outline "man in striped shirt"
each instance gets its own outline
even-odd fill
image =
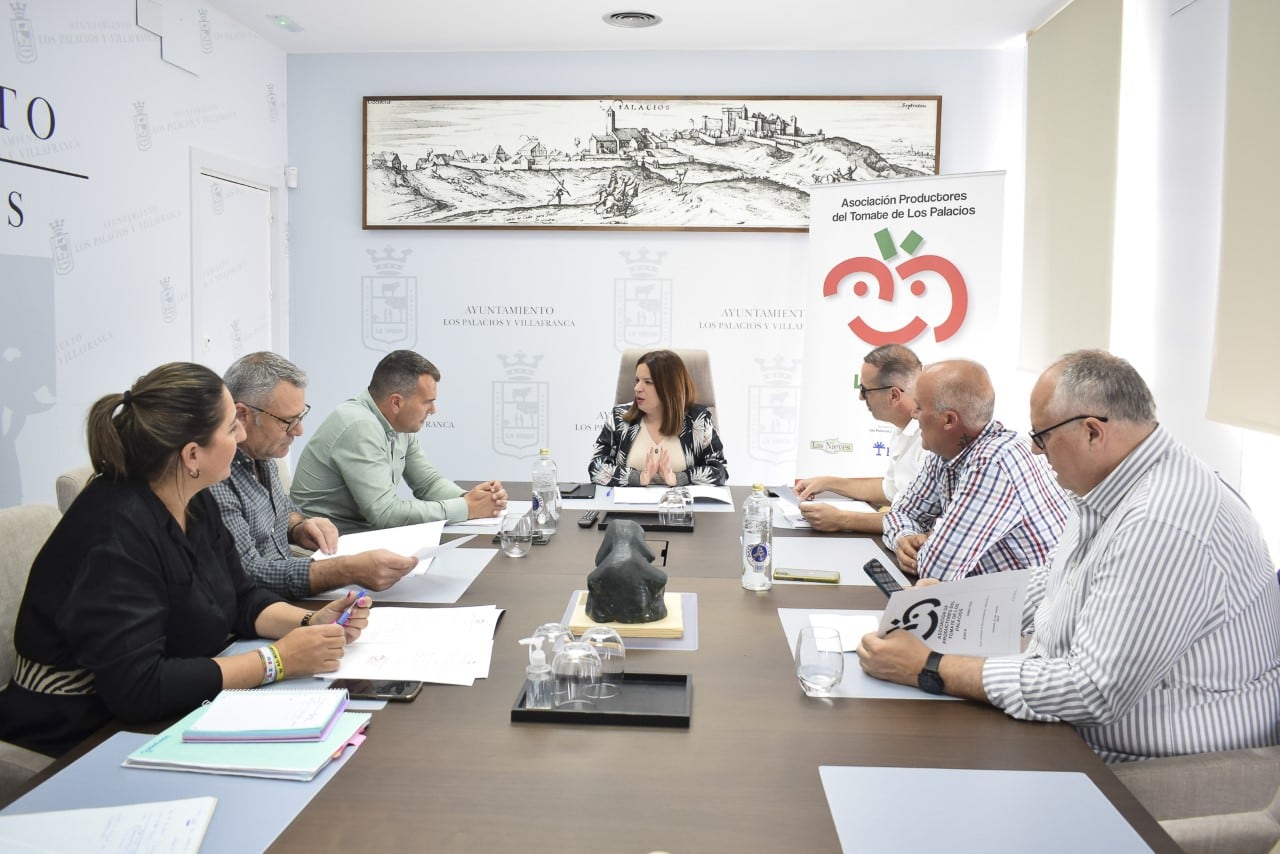
[[[1070,503],[1045,463],[1031,454],[1028,443],[993,418],[995,395],[988,373],[980,364],[964,359],[930,364],[920,375],[915,388],[915,411],[924,450],[933,451],[908,489],[898,496],[883,521],[884,545],[895,550],[902,571],[943,581],[1000,571],[1022,569],[1043,564],[1056,542],[1069,513]]]
[[[1062,485],[1072,492],[1075,509],[1049,564],[1031,571],[1024,619],[1025,650],[1021,655],[981,658],[931,653],[913,634],[865,635],[857,651],[864,671],[879,678],[988,702],[1021,719],[1070,722],[1106,762],[1280,744],[1280,587],[1259,526],[1239,496],[1156,423],[1154,402],[1144,381],[1127,362],[1102,351],[1081,351],[1064,357],[1041,376],[1031,395],[1032,440],[1050,460]]]

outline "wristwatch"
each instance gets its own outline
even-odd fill
[[[934,651],[929,654],[924,667],[918,675],[917,681],[918,687],[922,690],[932,694],[943,694],[945,689],[944,682],[939,672],[938,668],[943,657],[942,653]]]

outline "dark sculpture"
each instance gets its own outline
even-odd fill
[[[587,615],[596,622],[644,623],[664,619],[667,615],[664,594],[667,578],[666,573],[650,564],[655,556],[644,541],[644,531],[638,523],[628,520],[616,520],[611,522],[595,558],[596,568],[588,577]]]

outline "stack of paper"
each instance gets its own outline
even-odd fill
[[[251,690],[224,690],[210,703],[197,710],[199,717],[181,736],[187,742],[321,741],[328,734],[349,702],[348,692],[342,689],[265,691]]]
[[[651,487],[617,487],[613,489],[613,499],[616,504],[660,504],[662,497],[670,487]],[[727,504],[732,505],[732,496],[728,487],[701,484],[682,487],[680,488],[688,490],[695,503],[704,502]]]
[[[217,803],[216,797],[199,797],[178,800],[0,816],[0,850],[12,852],[99,852],[103,854],[194,854],[200,849]]]
[[[440,540],[445,521],[432,522],[340,535],[335,553],[328,555],[318,550],[312,554],[312,560],[322,560],[334,557],[352,555],[375,549],[386,549],[399,554],[418,558],[419,563],[408,575],[415,576],[425,574],[435,555],[462,545],[473,537],[460,538],[441,545]]]
[[[327,737],[319,741],[297,742],[185,742],[182,736],[203,713],[203,709],[197,709],[129,755],[122,764],[127,767],[309,781],[349,744],[359,744],[358,736],[371,719],[369,714],[343,712]]]
[[[357,641],[346,646],[338,671],[325,674],[325,678],[360,678],[380,680],[417,680],[427,682],[471,686],[476,678],[487,678],[492,657],[493,637],[501,610],[493,606],[430,609],[377,607],[371,611],[368,626]]]

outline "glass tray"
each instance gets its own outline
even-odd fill
[[[525,688],[523,685],[511,709],[511,721],[678,727],[686,728],[690,727],[692,695],[692,680],[690,675],[623,673],[617,697],[597,702],[594,706],[586,708],[525,709]]]

